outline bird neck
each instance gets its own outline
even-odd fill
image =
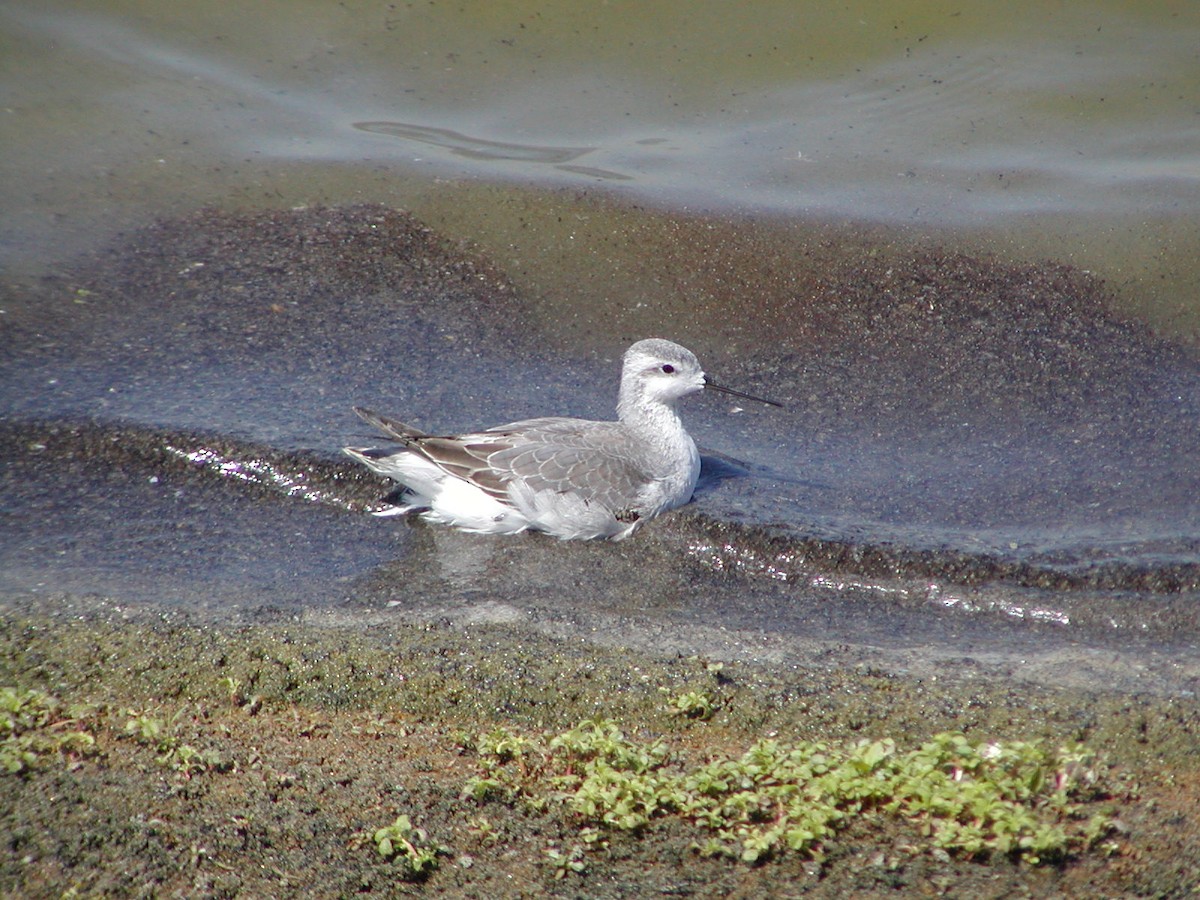
[[[661,402],[643,403],[640,397],[623,397],[618,405],[618,414],[622,423],[637,433],[643,440],[673,454],[687,451],[688,447],[693,446],[690,436],[686,433],[681,420],[673,405]]]

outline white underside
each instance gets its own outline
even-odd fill
[[[430,522],[448,525],[473,533],[510,534],[530,529],[542,531],[562,539],[581,539],[604,538],[619,540],[631,534],[639,522],[621,522],[607,509],[587,502],[575,494],[532,490],[524,482],[514,481],[509,485],[507,502],[503,502],[467,481],[450,475],[423,457],[410,453],[399,453],[382,460],[374,461],[373,469],[405,485],[404,499],[407,505],[379,511],[378,515],[396,515],[423,508],[422,517]]]

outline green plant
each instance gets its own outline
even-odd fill
[[[713,695],[705,691],[688,691],[667,699],[668,708],[673,715],[679,715],[690,719],[707,720],[711,718],[717,708],[718,704]],[[664,693],[669,693],[664,689]]]
[[[138,714],[126,721],[123,734],[141,744],[160,747],[164,739],[165,725],[161,719],[143,714]]]
[[[49,756],[79,757],[94,751],[95,738],[86,727],[81,727],[93,711],[86,707],[67,707],[55,697],[40,691],[5,687],[0,689],[0,774],[19,774],[34,767]]]
[[[371,836],[380,855],[387,859],[399,862],[403,867],[407,876],[416,879],[424,879],[438,868],[438,852],[443,852],[443,848],[425,845],[427,838],[425,831],[412,825],[409,815],[400,814],[392,824],[377,829]]]
[[[473,776],[465,782],[462,793],[462,797],[480,801],[494,799],[511,795],[513,790],[509,783],[500,779],[483,776]]]
[[[172,769],[185,779],[210,771],[227,771],[232,768],[232,762],[226,760],[214,749],[202,750],[181,741],[175,733],[176,722],[182,711],[168,724],[158,717],[130,710],[127,715],[132,716],[125,722],[124,735],[138,743],[156,750],[158,764]]]
[[[476,816],[468,819],[468,827],[472,834],[476,836],[481,843],[488,844],[496,843],[499,839],[498,835],[492,822],[484,816]]]
[[[480,755],[485,757],[494,757],[501,763],[522,758],[532,746],[533,742],[527,738],[514,734],[503,728],[497,728],[485,734],[481,734],[475,743],[475,748]]]
[[[612,721],[586,721],[564,733],[522,742],[522,769],[505,764],[494,743],[481,750],[485,775],[470,782],[469,795],[482,801],[500,791],[529,803],[561,802],[586,825],[587,846],[598,845],[596,826],[617,831],[638,831],[669,815],[689,821],[707,835],[695,845],[700,853],[757,862],[789,850],[819,859],[822,845],[851,817],[871,814],[901,817],[927,837],[929,848],[973,858],[1008,855],[1035,865],[1098,844],[1110,830],[1104,813],[1085,816],[1081,805],[1100,796],[1101,765],[1082,747],[1047,748],[1035,743],[977,743],[958,733],[939,734],[914,749],[902,751],[889,739],[846,746],[813,742],[758,741],[739,757],[717,757],[694,766],[674,757],[660,740],[642,744],[628,738]]]
[[[550,847],[545,851],[548,861],[554,868],[554,878],[560,880],[571,874],[585,874],[587,867],[584,858],[584,849],[576,844],[568,851],[564,853],[555,847]]]
[[[231,706],[242,706],[245,702],[241,692],[242,684],[241,680],[231,676],[225,676],[218,680],[218,687],[226,691]]]

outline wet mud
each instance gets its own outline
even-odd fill
[[[0,624],[0,682],[49,691],[64,704],[54,729],[85,729],[95,743],[78,750],[47,750],[18,774],[0,776],[0,821],[8,838],[0,858],[0,886],[13,895],[262,896],[497,896],[619,897],[657,892],[686,896],[877,896],[915,893],[973,897],[1186,896],[1197,882],[1198,837],[1190,811],[1197,799],[1198,720],[1194,702],[981,680],[903,678],[860,666],[782,667],[651,655],[538,636],[514,624],[313,625],[285,616],[233,627],[196,614],[60,599],[6,609]],[[946,729],[983,741],[1081,742],[1102,760],[1104,793],[1089,800],[1085,813],[1103,812],[1116,822],[1104,846],[1049,864],[938,852],[920,830],[897,818],[870,812],[822,846],[820,858],[784,852],[756,865],[698,854],[699,830],[666,818],[634,834],[601,830],[601,845],[588,844],[586,823],[546,797],[543,805],[463,796],[469,779],[480,770],[475,745],[497,728],[532,737],[599,717],[612,720],[637,740],[665,740],[677,758],[699,760],[740,751],[762,737],[847,743],[884,738],[912,746]],[[438,870],[416,880],[398,862],[381,859],[371,835],[403,813],[438,850]],[[666,700],[690,691],[709,697],[717,712],[703,721],[674,715]],[[578,854],[579,871],[561,871],[554,854]],[[146,721],[162,728],[146,738]]]

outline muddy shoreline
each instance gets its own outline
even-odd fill
[[[1199,798],[1200,718],[1194,702],[942,678],[929,681],[837,667],[777,669],[648,655],[547,638],[499,625],[387,625],[363,629],[314,626],[293,619],[227,628],[186,615],[100,602],[78,605],[63,597],[56,612],[27,613],[6,602],[0,622],[0,684],[47,691],[69,707],[87,703],[95,745],[84,752],[49,753],[20,774],[0,777],[7,847],[0,863],[0,886],[22,896],[56,896],[71,888],[83,895],[298,896],[400,895],[617,897],[665,891],[686,896],[874,896],[899,890],[957,896],[1186,895],[1199,880],[1200,836],[1188,811]],[[821,862],[788,852],[756,865],[696,855],[697,831],[669,818],[636,835],[605,834],[606,849],[583,852],[584,870],[559,879],[551,852],[582,846],[580,819],[555,808],[463,798],[463,786],[477,764],[463,739],[502,728],[530,736],[598,717],[612,719],[630,735],[661,737],[680,753],[708,756],[748,746],[761,737],[849,742],[888,737],[907,747],[948,729],[981,741],[1081,742],[1106,760],[1105,795],[1091,806],[1112,810],[1120,823],[1105,851],[1082,852],[1051,866],[939,853],[902,821],[872,815],[826,844]],[[404,813],[446,851],[427,880],[413,881],[362,837]],[[167,723],[174,740],[206,755],[207,766],[183,772],[171,756],[130,736],[129,723],[142,717]],[[705,721],[673,714],[666,698],[702,691],[716,707]]]

